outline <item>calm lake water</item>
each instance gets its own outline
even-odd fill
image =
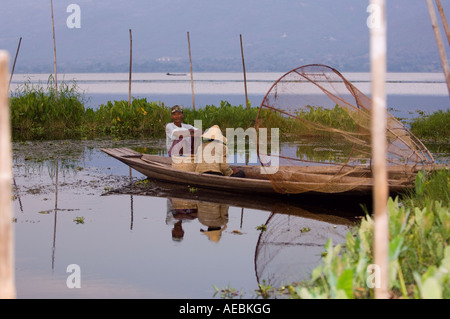
[[[359,203],[324,202],[315,198],[283,199],[238,196],[200,189],[193,191],[186,187],[179,187],[151,181],[138,190],[133,185],[145,184],[145,177],[133,170],[130,183],[130,170],[127,166],[99,151],[100,147],[120,147],[145,148],[154,153],[163,152],[164,140],[139,140],[135,141],[58,141],[14,143],[14,155],[15,271],[18,298],[214,298],[214,285],[220,288],[231,287],[241,292],[243,297],[255,298],[259,282],[276,286],[305,279],[320,261],[325,243],[330,237],[335,244],[344,241],[345,235],[362,213]],[[67,282],[74,271],[73,264],[80,269],[80,288],[69,288]],[[174,214],[170,208],[197,208],[197,214]],[[221,230],[208,231],[210,226],[220,226]],[[257,230],[260,225],[267,225],[267,231]],[[176,235],[181,229],[185,232],[181,237]]]
[[[324,244],[330,238],[336,243],[344,242],[346,234],[363,213],[360,204],[364,199],[344,202],[334,199],[326,202],[319,198],[278,198],[244,197],[200,189],[196,190],[150,181],[136,171],[131,172],[127,166],[100,151],[100,147],[129,147],[164,155],[164,140],[109,141],[58,141],[13,143],[14,162],[15,272],[18,298],[214,298],[214,286],[220,288],[230,287],[242,292],[243,297],[255,298],[258,282],[276,286],[308,278],[310,271],[320,262]],[[418,110],[429,112],[448,109],[450,105],[444,78],[441,74],[389,74],[387,87],[388,103],[395,116],[414,117]],[[133,74],[132,96],[154,101],[162,101],[167,105],[180,104],[192,108],[190,75]],[[245,104],[242,73],[215,74],[203,73],[194,76],[196,106],[219,105],[222,99],[236,105]],[[128,74],[68,74],[57,78],[76,81],[87,99],[87,105],[94,108],[110,100],[128,99]],[[249,98],[254,106],[259,104],[273,82],[284,74],[266,73],[247,74]],[[47,82],[48,75],[14,75],[12,91],[25,81],[35,84]],[[369,74],[343,74],[367,95],[370,88]],[[174,208],[197,209],[196,213],[174,214]],[[212,218],[220,230],[207,231]],[[260,225],[267,225],[267,231],[257,230]],[[75,283],[80,283],[80,288],[68,288]]]

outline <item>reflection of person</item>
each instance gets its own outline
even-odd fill
[[[219,126],[215,125],[204,132],[205,133],[201,136],[208,141],[204,143],[199,147],[196,153],[196,167],[195,171],[201,173],[215,174],[220,175],[236,177],[246,177],[243,171],[236,168],[230,168],[227,157],[228,150],[226,145],[227,139],[223,136]]]
[[[167,201],[167,209],[166,224],[173,225],[172,234],[172,239],[175,241],[181,241],[184,237],[184,231],[182,227],[182,222],[188,222],[197,218],[197,213],[198,211],[196,202],[180,200],[176,199],[168,198]]]
[[[194,154],[193,147],[194,149],[194,142],[193,140],[194,132],[198,129],[191,125],[183,123],[182,121],[184,117],[182,106],[178,105],[174,105],[171,110],[171,117],[174,122],[166,124],[166,146],[169,156],[175,155],[179,155]]]
[[[203,225],[207,226],[207,230],[200,229],[200,231],[207,236],[210,240],[217,243],[220,239],[223,231],[226,229],[228,221],[228,212],[229,206],[227,205],[220,204],[208,202],[197,202],[198,212],[198,219]]]

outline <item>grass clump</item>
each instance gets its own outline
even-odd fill
[[[232,106],[228,101],[221,101],[220,106],[208,105],[197,110],[187,109],[184,110],[184,121],[193,125],[195,120],[201,120],[202,122],[203,130],[217,124],[221,129],[230,128],[238,128],[240,127],[244,129],[254,126],[259,108],[257,107],[253,107],[247,108],[241,105],[237,106]]]
[[[70,83],[63,82],[59,87],[57,100],[53,86],[53,78],[51,75],[48,80],[46,89],[41,85],[36,86],[32,85],[29,81],[25,83],[14,93],[10,99],[10,105],[11,123],[13,130],[13,135],[17,135],[22,136],[26,139],[33,139],[44,138],[49,135],[60,134],[76,129],[82,124],[85,111],[84,106],[84,98],[78,91],[76,83]]]
[[[434,142],[450,142],[450,110],[442,111],[444,110],[440,110],[428,115],[423,112],[419,112],[420,116],[412,120],[410,124],[410,128],[413,134],[415,134],[418,138]]]
[[[128,101],[122,100],[113,102],[109,101],[105,104],[100,105],[95,111],[91,109],[86,109],[85,126],[88,130],[97,134],[104,134],[118,136],[138,136],[143,135],[153,137],[163,137],[165,133],[165,125],[171,121],[169,109],[162,103],[149,102],[145,98],[141,99],[133,99],[129,106]]]

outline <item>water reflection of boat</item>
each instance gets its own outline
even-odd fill
[[[186,200],[174,198],[167,198],[167,207],[166,224],[172,226],[172,239],[175,241],[182,241],[184,237],[183,223],[189,222],[198,218],[198,207],[196,201]]]
[[[151,181],[145,186],[133,184],[126,185],[118,189],[112,190],[107,194],[129,194],[145,196],[163,197],[168,199],[168,215],[172,221],[166,224],[177,226],[179,231],[188,218],[194,218],[208,229],[202,229],[211,241],[219,241],[228,221],[228,208],[232,206],[242,208],[242,215],[245,208],[272,212],[265,224],[267,229],[260,233],[255,249],[254,263],[256,278],[259,284],[264,282],[274,287],[279,287],[284,284],[305,279],[313,268],[319,263],[326,241],[331,238],[334,244],[343,242],[348,231],[359,219],[363,212],[359,204],[370,204],[366,202],[342,200],[338,197],[332,201],[317,201],[318,197],[310,196],[292,198],[257,195],[252,196],[223,192],[212,189],[200,189],[195,192],[190,192],[185,185],[175,185],[170,183],[158,181]],[[176,208],[181,212],[175,212]]]
[[[154,179],[183,184],[188,185],[205,187],[229,191],[250,193],[279,194],[273,187],[272,181],[267,178],[268,174],[261,174],[261,167],[253,165],[235,165],[245,172],[246,178],[237,178],[233,177],[204,174],[173,168],[171,158],[147,154],[143,154],[127,148],[111,148],[100,150],[117,159],[148,177]],[[329,180],[334,178],[335,170],[344,170],[340,167],[297,166],[292,168],[295,172],[295,179],[287,181],[285,183],[295,184],[297,188],[310,189],[314,189],[329,182]],[[338,194],[367,194],[371,193],[373,184],[371,170],[367,168],[367,171],[350,172],[338,181],[333,183],[346,191],[337,191]],[[403,174],[401,169],[390,168],[390,176],[391,176],[389,188],[391,192],[397,192],[413,186],[409,183],[401,179],[397,180],[395,176]],[[317,193],[319,192],[309,191],[307,193]]]
[[[201,232],[208,237],[208,239],[214,242],[218,242],[221,238],[222,232],[226,230],[228,221],[228,215],[229,205],[223,203],[219,203],[180,198],[171,197],[167,199],[167,211],[166,224],[173,225],[172,234],[172,239],[175,241],[181,241],[184,236],[183,223],[197,219],[205,228],[200,229]]]
[[[200,201],[252,209],[275,212],[282,214],[293,214],[302,216],[308,218],[342,224],[352,224],[355,220],[355,216],[360,216],[364,213],[360,205],[364,205],[371,208],[371,196],[362,196],[350,199],[340,196],[330,196],[328,201],[324,201],[320,196],[308,195],[304,194],[299,196],[271,196],[256,193],[251,195],[244,193],[226,192],[211,188],[199,188],[194,191],[185,184],[178,184],[159,180],[149,179],[148,183],[126,184],[119,188],[112,189],[104,195],[118,194],[148,196],[176,199],[184,201]]]

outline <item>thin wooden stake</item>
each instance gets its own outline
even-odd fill
[[[11,196],[12,194],[11,184],[12,180],[12,150],[10,130],[10,115],[8,97],[8,70],[9,56],[6,51],[0,51],[0,299],[12,299],[16,297],[16,291],[14,281],[14,266],[13,223],[13,213]]]
[[[10,89],[10,84],[11,84],[14,72],[17,59],[21,43],[22,39],[22,37],[20,37],[13,64],[8,85],[8,94]],[[23,208],[21,200],[20,195],[18,195],[18,199],[20,208],[23,213]],[[14,175],[13,178],[14,187],[17,189],[17,186],[16,181]]]
[[[242,35],[240,35],[240,40],[241,52],[243,67],[244,80],[245,96],[245,101],[246,107],[248,110],[249,106],[247,92],[246,74],[245,65],[244,55],[243,48],[242,39]]]
[[[53,44],[54,58],[54,62],[55,80],[55,96],[56,102],[58,99],[58,95],[57,76],[57,72],[56,53],[56,48],[55,33],[54,20],[53,9],[53,5],[52,0],[51,1],[51,15],[52,21],[53,39]]]
[[[128,102],[128,106],[132,105],[131,104],[131,88],[132,70],[132,31],[133,30],[129,29],[130,41],[130,55],[129,72],[129,91]]]
[[[386,77],[386,25],[385,0],[371,0],[371,7],[378,11],[376,16],[379,20],[370,29],[370,50],[372,82],[372,108],[371,129],[372,151],[372,161],[374,185],[373,191],[374,213],[374,260],[375,264],[380,271],[376,275],[380,277],[375,281],[380,285],[375,285],[375,298],[380,299],[385,299],[389,297],[389,217],[387,208],[388,192],[386,159],[387,151],[386,128],[387,128],[385,79]]]
[[[440,0],[436,0],[436,2],[441,18],[444,28],[447,38],[450,46],[450,30],[445,14],[442,4]]]
[[[18,55],[21,43],[22,37],[20,37],[18,45],[16,52],[14,61],[10,76],[10,78],[8,86],[8,93],[9,91],[9,90],[12,79],[13,76],[16,63],[16,62]]]
[[[192,96],[193,110],[195,110],[195,102],[194,89],[193,76],[192,65],[191,52],[190,41],[189,32],[187,32],[188,47],[189,51],[190,70],[191,78],[191,84]]]
[[[431,21],[433,30],[435,35],[441,60],[441,63],[443,68],[444,74],[447,84],[448,91],[450,96],[450,74],[448,65],[447,58],[442,39],[439,27],[438,25],[436,13],[434,9],[434,4],[433,6],[432,0],[427,0],[428,9],[430,16]]]
[[[54,219],[54,227],[53,231],[54,231],[53,235],[52,256],[52,270],[54,270],[55,263],[56,243],[56,237],[57,223],[58,203],[58,166],[59,168],[58,158],[56,158],[55,165],[55,198]]]

